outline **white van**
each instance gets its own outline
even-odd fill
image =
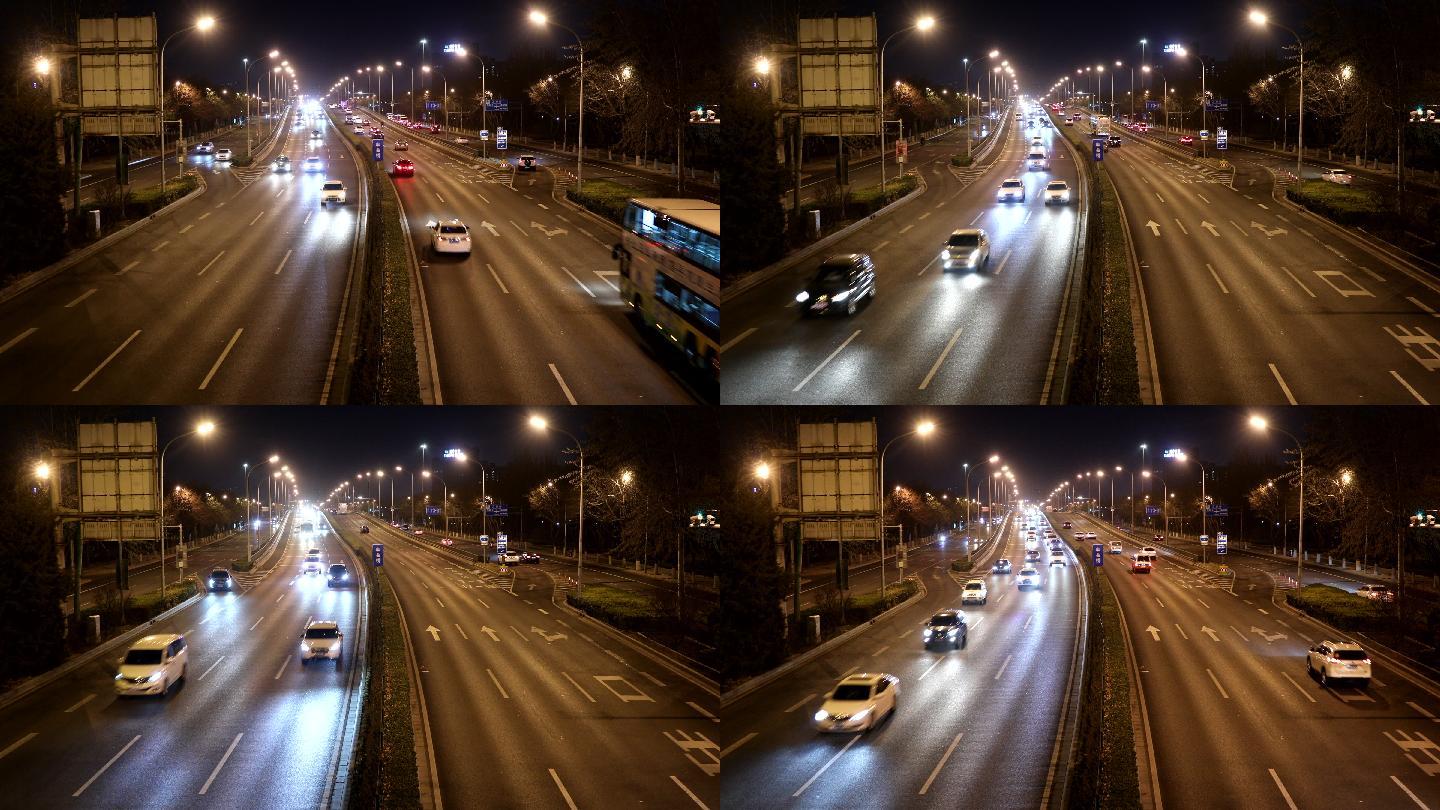
[[[1032,147],[1027,157],[1027,165],[1030,170],[1049,170],[1049,161],[1047,156],[1043,149],[1036,147]]]
[[[134,643],[118,663],[118,670],[114,680],[116,693],[120,696],[141,695],[159,695],[164,698],[172,684],[184,679],[188,669],[188,650],[184,637],[177,634],[147,635]]]

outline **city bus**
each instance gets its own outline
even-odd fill
[[[665,198],[631,198],[623,215],[622,242],[614,247],[612,255],[619,263],[621,293],[641,329],[660,336],[681,353],[689,367],[719,383],[720,209],[716,203],[695,199]]]

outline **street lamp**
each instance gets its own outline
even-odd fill
[[[1297,560],[1296,589],[1303,587],[1303,564],[1304,560],[1303,539],[1305,489],[1304,462],[1304,448],[1302,443],[1294,434],[1269,424],[1265,418],[1255,414],[1248,420],[1250,427],[1262,432],[1272,430],[1285,436],[1294,441],[1299,455],[1299,510],[1297,540]]]
[[[253,561],[254,531],[254,524],[250,517],[250,493],[248,484],[250,473],[262,466],[279,462],[279,455],[272,455],[267,459],[253,466],[245,463],[245,480],[246,514],[247,528],[250,533],[250,541],[247,545],[246,556],[247,567]]]
[[[968,464],[963,465],[966,473],[966,532],[971,531],[970,505],[971,497],[971,492],[969,487],[970,473],[982,466],[986,464],[993,464],[999,461],[999,454],[991,456],[987,459],[972,466]]]
[[[1206,76],[1205,63],[1200,55],[1196,53],[1196,59],[1200,63],[1202,84],[1201,107],[1202,118],[1201,123],[1201,131],[1205,133],[1208,129],[1207,118],[1208,93],[1206,89]],[[1200,138],[1201,146],[1201,157],[1205,158],[1207,137]],[[1182,58],[1189,55],[1187,49],[1181,47],[1176,49],[1175,53]]]
[[[1201,515],[1202,521],[1200,535],[1208,539],[1208,526],[1207,522],[1208,502],[1208,498],[1206,494],[1206,471],[1204,465],[1196,459],[1190,458],[1186,453],[1181,453],[1175,456],[1175,460],[1182,462],[1190,461],[1196,464],[1201,470],[1202,497],[1201,504]]]
[[[192,25],[172,33],[164,42],[159,52],[159,86],[160,90],[159,109],[159,145],[161,173],[161,194],[163,198],[166,181],[165,167],[166,161],[164,132],[165,128],[164,110],[165,90],[164,67],[164,52],[170,41],[179,35],[197,29],[203,33],[213,28],[215,24],[215,19],[209,15],[200,18]]]
[[[1252,24],[1262,27],[1269,25],[1282,29],[1295,37],[1299,52],[1299,116],[1297,124],[1297,146],[1296,177],[1297,183],[1302,179],[1303,153],[1304,85],[1304,44],[1300,36],[1293,30],[1281,24],[1269,19],[1267,14],[1258,10],[1252,10],[1247,17]]]
[[[1164,524],[1163,533],[1168,536],[1168,485],[1163,477],[1149,470],[1143,470],[1142,477],[1147,479],[1153,477],[1160,479],[1162,483],[1162,491],[1161,514]]]
[[[576,592],[581,593],[583,586],[583,562],[584,558],[583,543],[584,515],[584,448],[579,439],[571,433],[560,428],[548,424],[546,419],[538,415],[529,417],[528,424],[532,429],[543,432],[547,430],[552,430],[565,436],[574,442],[579,456],[579,524],[577,536],[577,559]],[[677,571],[681,581],[683,584],[683,571]]]
[[[885,164],[886,157],[884,133],[885,129],[884,108],[885,91],[884,68],[884,58],[885,48],[895,37],[912,30],[927,31],[934,27],[935,21],[933,17],[927,15],[918,18],[914,24],[893,33],[883,43],[879,53],[879,135],[881,178],[881,194],[883,199],[886,187]]]
[[[579,54],[579,103],[577,143],[578,147],[577,162],[576,191],[580,191],[583,186],[584,129],[584,103],[585,99],[584,84],[585,75],[584,64],[584,47],[583,42],[577,33],[568,27],[550,20],[546,14],[537,10],[531,10],[528,16],[529,21],[534,25],[541,26],[552,25],[569,33],[575,38]]]
[[[203,438],[211,434],[215,428],[214,422],[206,421],[200,423],[192,430],[172,438],[163,448],[159,458],[159,487],[157,491],[160,496],[158,519],[160,550],[160,556],[161,604],[165,604],[165,535],[164,512],[165,501],[164,464],[165,455],[170,446],[181,439],[197,434]]]
[[[884,460],[886,451],[897,441],[912,435],[927,436],[935,430],[935,424],[931,421],[927,420],[917,424],[915,428],[908,432],[892,438],[882,450],[879,460],[879,487],[878,491],[881,495],[879,505],[879,533],[881,586],[880,595],[883,604],[885,593],[885,580],[884,513]]]

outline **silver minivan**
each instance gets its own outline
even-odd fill
[[[116,693],[121,696],[140,695],[166,695],[171,684],[184,680],[188,669],[188,651],[184,636],[177,634],[159,634],[146,636],[136,641],[118,663],[118,671],[114,678]]]

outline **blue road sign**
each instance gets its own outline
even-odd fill
[[[1224,555],[1228,553],[1228,537],[1226,533],[1217,533],[1216,540],[1216,553],[1220,555]]]
[[[1093,159],[1097,162],[1103,161],[1104,157],[1105,146],[1106,138],[1102,137],[1093,137],[1092,141]]]
[[[500,150],[504,150],[508,149],[508,131],[504,128],[496,128],[496,148]]]
[[[374,566],[379,567],[383,566],[384,550],[383,544],[377,543],[372,544],[372,558]]]
[[[508,100],[504,99],[491,99],[486,102],[485,107],[488,112],[504,112],[508,111]]]
[[[372,149],[373,159],[377,162],[383,161],[384,142],[382,138],[372,138]]]
[[[1103,544],[1097,543],[1092,544],[1092,557],[1093,565],[1097,567],[1102,566],[1104,562],[1104,549]]]
[[[1216,148],[1220,150],[1224,150],[1228,149],[1228,130],[1224,128],[1217,128],[1216,137]]]
[[[496,536],[496,544],[497,552],[503,554],[508,549],[508,535],[504,533],[498,533]]]
[[[437,101],[427,101],[425,104],[425,108],[430,111],[439,110],[440,108],[440,103]]]
[[[427,505],[425,508],[427,516],[434,517],[441,515],[441,507],[437,505]]]
[[[1206,507],[1206,515],[1212,517],[1228,517],[1228,506],[1221,504],[1212,504]]]
[[[1160,102],[1151,100],[1145,102],[1145,107],[1147,111],[1156,111],[1160,109]]]
[[[1145,508],[1145,513],[1147,517],[1158,517],[1161,513],[1160,507],[1156,505],[1147,505]]]
[[[502,504],[491,504],[487,510],[488,515],[494,517],[504,517],[508,516],[508,505]]]
[[[1218,112],[1228,111],[1228,99],[1212,99],[1206,103],[1207,111]]]

